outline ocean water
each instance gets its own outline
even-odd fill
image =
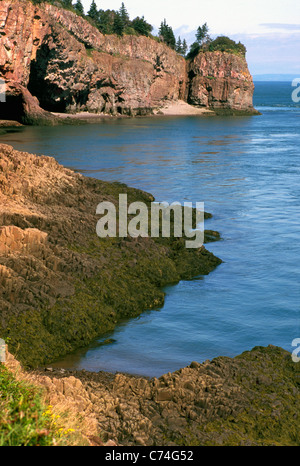
[[[17,149],[53,156],[61,163],[86,175],[110,181],[120,181],[152,193],[158,201],[204,202],[205,210],[213,213],[213,218],[205,222],[205,228],[220,231],[222,241],[206,244],[207,248],[224,261],[211,274],[165,288],[166,298],[164,306],[158,310],[145,312],[137,318],[122,322],[112,333],[102,335],[88,348],[84,348],[56,363],[58,367],[92,370],[123,371],[152,377],[184,367],[194,361],[203,361],[220,355],[232,357],[256,346],[273,344],[292,351],[292,340],[300,337],[300,150],[300,103],[292,102],[292,83],[256,82],[254,105],[263,114],[249,117],[165,117],[126,119],[105,119],[97,124],[40,128],[30,127],[0,137],[0,141],[10,143]],[[111,338],[112,344],[98,345]]]

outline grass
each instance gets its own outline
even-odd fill
[[[50,446],[55,444],[55,427],[51,418],[47,413],[47,409],[43,402],[41,393],[34,387],[24,382],[17,381],[14,376],[4,365],[0,365],[0,446]]]
[[[52,410],[52,406],[46,405],[43,396],[42,390],[24,381],[17,380],[12,372],[4,365],[0,363],[0,446],[66,446],[78,443],[82,445],[82,438],[74,429],[64,427],[64,421],[59,414],[55,414]]]
[[[83,421],[80,417],[66,411],[57,414],[52,406],[46,403],[42,388],[35,386],[24,380],[17,380],[13,372],[4,365],[0,363],[0,446],[90,446],[87,438],[81,433],[81,429]]]

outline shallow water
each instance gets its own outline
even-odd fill
[[[61,367],[119,371],[155,376],[184,367],[194,360],[201,362],[219,355],[234,356],[257,345],[278,345],[292,352],[291,341],[300,336],[300,273],[299,269],[300,247],[300,186],[299,149],[300,127],[300,106],[291,100],[291,83],[257,83],[254,103],[263,115],[251,117],[163,117],[132,119],[104,119],[100,124],[37,128],[25,128],[18,132],[4,135],[0,140],[11,144],[17,149],[54,156],[60,163],[93,177],[112,181],[117,180],[152,193],[158,201],[204,202],[206,211],[213,213],[213,218],[205,222],[205,227],[221,232],[222,240],[206,247],[225,262],[209,275],[166,288],[165,306],[160,310],[144,312],[140,317],[121,323],[113,333],[101,336],[98,340],[114,339],[109,344],[98,346],[97,342],[55,364]]]

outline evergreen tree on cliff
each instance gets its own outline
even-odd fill
[[[75,2],[74,8],[77,14],[81,15],[79,16],[84,16],[84,8],[82,3],[81,0],[77,0],[76,4]]]
[[[143,18],[137,17],[132,20],[131,25],[132,27],[138,34],[146,36],[149,36],[153,28],[144,18],[144,16],[141,17]]]
[[[188,48],[187,43],[185,39],[184,38],[182,42],[180,37],[179,35],[177,42],[176,43],[176,52],[180,54],[185,57]]]
[[[202,24],[204,25],[198,27],[196,34],[196,41],[199,45],[200,47],[204,45],[203,44],[209,40],[209,33],[208,35],[209,29],[207,23]]]
[[[182,42],[180,36],[179,36],[177,41],[176,43],[176,47],[175,49],[177,53],[181,54],[182,52]]]
[[[187,44],[186,39],[184,39],[182,45],[182,54],[185,58],[188,49],[188,45]]]
[[[118,35],[121,36],[123,35],[124,31],[124,25],[123,21],[119,12],[116,12],[115,15],[113,25],[113,33]]]
[[[98,13],[99,19],[98,27],[100,31],[104,34],[113,34],[113,27],[115,15],[115,11],[111,10],[104,10],[100,9]]]
[[[67,9],[71,9],[72,7],[72,0],[61,0],[62,2],[63,7]]]
[[[164,19],[164,20],[161,24],[159,30],[159,34],[162,38],[165,43],[169,46],[174,49],[176,48],[176,40],[172,27],[171,27],[166,23],[166,19]]]
[[[122,2],[121,6],[119,10],[119,15],[122,21],[124,29],[125,28],[129,25],[130,22],[129,15],[123,2]]]
[[[95,0],[92,0],[92,2],[90,6],[90,8],[87,14],[89,18],[90,18],[97,23],[99,18],[99,16],[97,6],[95,2]]]
[[[192,58],[198,54],[200,50],[204,48],[205,45],[207,47],[211,40],[209,34],[208,35],[209,29],[207,23],[202,24],[204,25],[198,27],[196,34],[196,40],[190,47],[189,53],[188,54],[188,58]]]

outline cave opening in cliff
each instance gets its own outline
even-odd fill
[[[35,59],[31,61],[30,68],[29,82],[27,87],[31,94],[37,98],[42,109],[52,112],[57,112],[61,113],[65,112],[67,104],[65,99],[60,95],[60,91],[57,85],[51,83],[47,80],[48,66],[49,62],[52,58],[53,53],[49,48],[47,44],[42,44],[40,48],[37,50]]]

